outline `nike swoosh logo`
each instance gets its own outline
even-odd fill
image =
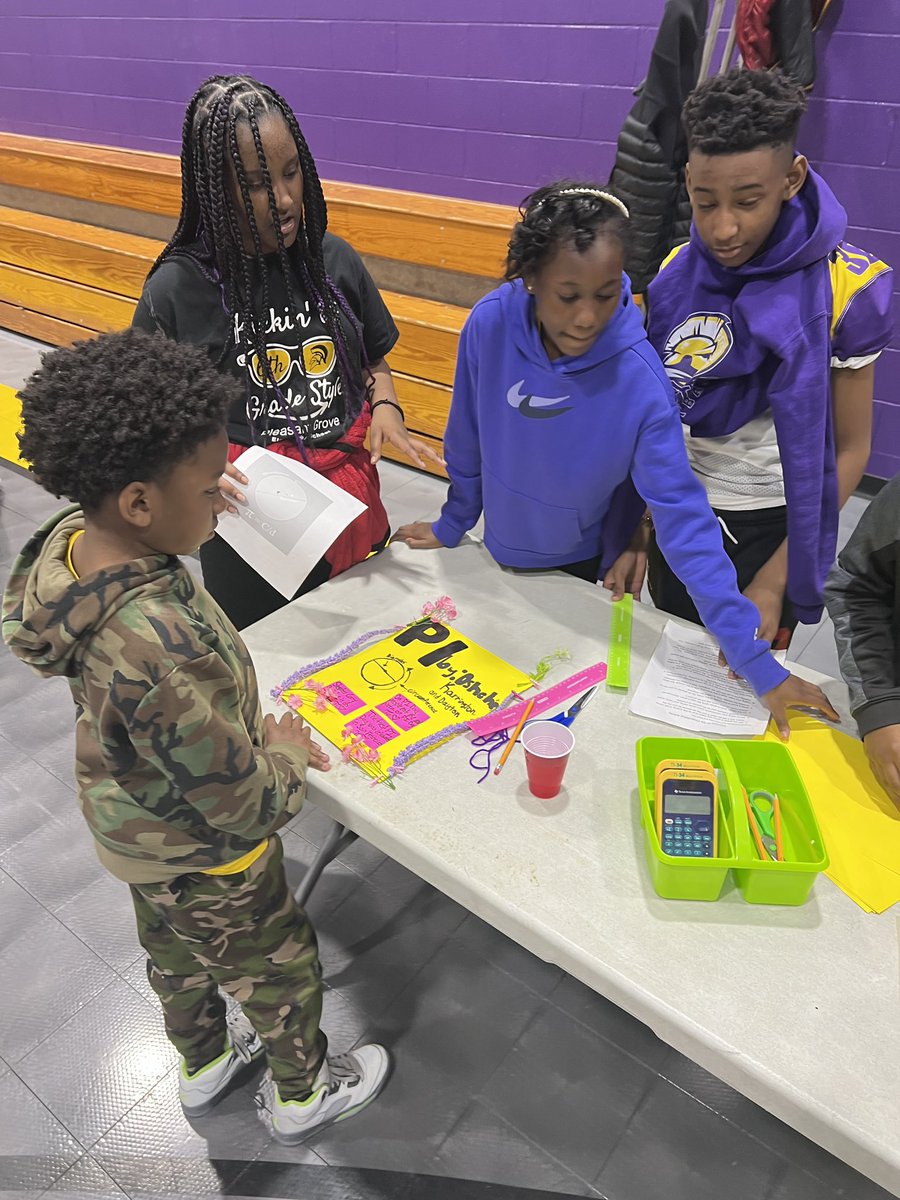
[[[520,380],[509,388],[507,395],[507,402],[524,416],[530,418],[545,419],[561,415],[571,410],[571,406],[549,410],[549,406],[558,404],[568,399],[568,396],[549,398],[531,395],[524,395],[521,390],[525,380]]]

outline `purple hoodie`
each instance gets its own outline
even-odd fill
[[[692,226],[690,243],[669,259],[649,288],[649,339],[661,358],[675,390],[683,422],[698,438],[728,435],[771,407],[783,467],[790,552],[787,593],[801,622],[816,623],[822,612],[824,579],[835,557],[838,522],[838,499],[830,383],[830,360],[836,350],[840,357],[868,355],[884,348],[890,337],[891,270],[842,242],[847,215],[825,182],[812,170],[796,198],[786,203],[765,246],[751,261],[737,268],[724,267],[715,260]],[[835,298],[831,272],[838,256],[855,278],[853,293],[841,313],[836,331],[831,328]]]

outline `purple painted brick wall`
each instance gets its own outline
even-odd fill
[[[305,0],[301,7],[275,0],[96,0],[0,0],[0,130],[177,153],[185,102],[203,76],[220,71],[250,71],[281,89],[295,107],[324,177],[515,204],[534,185],[564,173],[605,179],[612,164],[616,135],[644,70],[665,0],[457,0],[450,6],[411,0]],[[900,0],[835,0],[818,39],[819,77],[802,134],[804,149],[835,188],[850,213],[852,240],[900,267]],[[886,476],[900,470],[900,332],[877,368],[874,473]]]

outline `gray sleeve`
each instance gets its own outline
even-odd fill
[[[900,476],[896,476],[872,501],[830,573],[825,590],[826,607],[833,622],[841,672],[850,692],[851,709],[863,736],[881,727],[900,723],[900,688],[898,678],[900,612],[897,593],[898,541],[900,534]]]

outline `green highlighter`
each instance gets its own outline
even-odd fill
[[[606,682],[607,689],[627,692],[630,682],[631,635],[633,612],[633,596],[627,593],[622,599],[612,603]]]

